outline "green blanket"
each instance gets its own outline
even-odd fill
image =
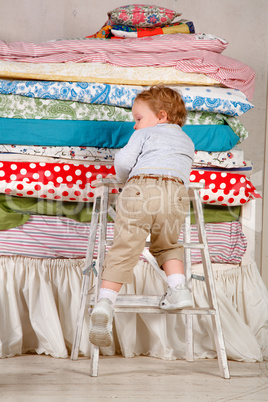
[[[93,203],[61,202],[62,201],[45,200],[36,198],[18,197],[2,194],[0,194],[0,230],[5,230],[22,225],[27,222],[31,215],[41,215],[64,216],[75,220],[79,222],[90,222],[91,218]],[[227,222],[238,220],[240,213],[240,206],[231,207],[227,207],[203,204],[204,218],[206,223]],[[191,210],[191,223],[195,223],[194,214]]]

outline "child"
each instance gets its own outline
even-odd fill
[[[161,297],[160,308],[167,310],[179,309],[193,306],[192,296],[185,283],[183,260],[183,248],[178,244],[178,240],[182,225],[189,210],[189,201],[187,189],[189,182],[189,177],[194,155],[194,145],[191,139],[182,131],[181,126],[185,123],[187,112],[180,94],[168,87],[160,86],[154,86],[137,95],[133,105],[132,111],[135,122],[135,130],[126,146],[116,154],[114,163],[117,179],[126,183],[117,201],[116,209],[117,213],[114,228],[114,242],[106,256],[103,267],[101,288],[98,301],[94,307],[91,315],[89,340],[97,346],[109,346],[112,342],[112,325],[114,312],[113,308],[118,293],[124,283],[131,283],[133,270],[138,261],[146,242],[147,235],[151,234],[151,242],[150,251],[167,275],[168,285],[167,292]]]

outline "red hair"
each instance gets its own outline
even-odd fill
[[[147,103],[151,110],[158,116],[161,110],[163,110],[167,113],[168,123],[177,124],[182,127],[185,123],[187,115],[187,111],[183,100],[180,94],[176,91],[168,87],[160,85],[151,86],[149,90],[145,90],[136,96],[135,100],[139,100]]]

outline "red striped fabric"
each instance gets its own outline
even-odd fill
[[[39,44],[27,42],[13,42],[7,43],[0,40],[0,55],[5,60],[10,60],[18,58],[32,59],[31,62],[37,62],[36,60],[41,57],[45,57],[54,56],[54,62],[65,61],[72,61],[70,60],[64,60],[64,57],[68,58],[71,54],[78,56],[84,54],[101,53],[105,52],[114,54],[145,53],[169,53],[184,50],[207,50],[220,53],[227,47],[227,42],[215,37],[210,39],[203,38],[199,39],[197,34],[185,35],[187,34],[172,34],[168,35],[158,35],[153,37],[135,38],[126,39],[123,41],[113,41],[101,39],[85,39],[61,40],[44,42]]]
[[[128,39],[121,41],[113,41],[96,39],[74,40],[62,40],[38,44],[21,42],[6,43],[0,40],[0,60],[4,60],[35,63],[61,63],[65,62],[86,63],[108,63],[112,65],[124,67],[142,67],[146,66],[163,67],[173,67],[187,73],[193,72],[207,75],[228,87],[241,90],[251,101],[253,97],[255,80],[255,73],[253,69],[239,61],[220,54],[227,45],[218,39],[197,39],[196,35],[174,34],[142,38]]]
[[[0,231],[0,255],[20,255],[38,258],[81,258],[85,257],[90,229],[90,223],[80,223],[66,217],[56,216],[42,216],[32,215],[28,221],[22,225],[18,227],[2,231]],[[241,224],[236,221],[225,223],[206,224],[206,228],[210,254],[212,262],[223,263],[240,263],[247,247],[247,242],[241,228]],[[200,250],[192,250],[192,263],[198,263],[202,261]],[[191,239],[194,243],[198,241],[198,234],[196,225],[191,225]],[[112,241],[113,237],[113,223],[108,223],[107,232],[107,239]],[[97,239],[94,249],[94,257],[97,258],[98,246],[98,233]],[[178,241],[183,241],[183,236],[182,232]],[[108,245],[105,250],[108,251],[109,247]]]

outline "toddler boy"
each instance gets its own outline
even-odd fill
[[[107,254],[103,266],[101,287],[98,300],[91,313],[89,339],[94,345],[106,347],[112,343],[112,326],[116,297],[123,284],[132,282],[133,270],[139,259],[149,233],[151,237],[150,251],[167,275],[168,287],[167,291],[160,300],[160,308],[167,310],[174,310],[193,306],[192,296],[185,283],[183,260],[183,247],[177,243],[182,225],[189,210],[189,201],[187,189],[189,184],[189,177],[194,155],[194,145],[191,139],[183,132],[181,128],[185,122],[187,113],[184,103],[179,93],[167,87],[161,86],[154,86],[137,95],[133,105],[132,112],[135,121],[134,132],[125,147],[116,154],[114,163],[117,179],[126,183],[117,201],[116,210],[116,219],[114,225],[114,242]]]

